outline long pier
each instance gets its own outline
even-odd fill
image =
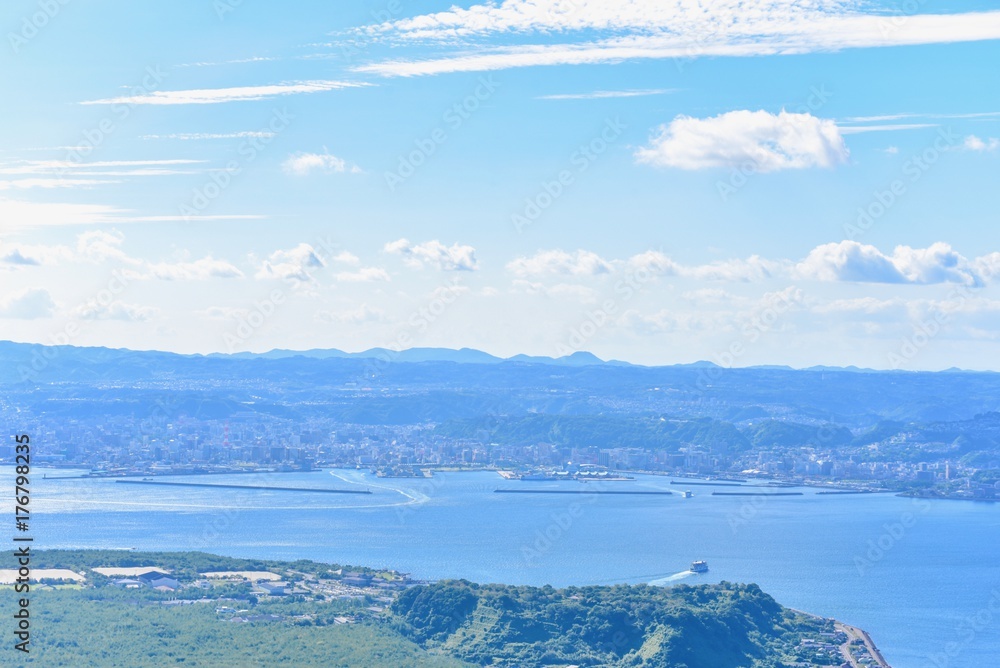
[[[502,488],[495,490],[495,493],[524,494],[558,494],[599,495],[672,495],[673,492],[666,490],[653,491],[649,490],[563,490],[539,489],[516,489]]]
[[[142,480],[115,480],[119,484],[150,485],[209,488],[224,489],[246,489],[280,491],[310,492],[340,494],[372,494],[371,490],[362,490],[319,488],[287,487],[277,486],[253,485],[221,484],[184,482],[177,482]]]
[[[721,481],[717,482],[713,481],[671,481],[669,484],[679,486],[710,486],[733,487],[742,487],[749,486],[742,483],[727,481]]]
[[[759,497],[763,496],[765,497],[792,496],[803,496],[804,492],[774,492],[770,493],[756,492],[717,492],[712,492],[712,496],[746,496]]]

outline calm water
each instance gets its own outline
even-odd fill
[[[710,492],[734,489],[671,485],[666,477],[642,477],[633,482],[508,482],[492,473],[438,473],[433,480],[382,479],[356,471],[197,477],[198,482],[371,489],[371,495],[126,485],[109,480],[42,480],[37,470],[33,486],[34,532],[38,548],[137,548],[141,550],[199,549],[232,556],[286,559],[301,558],[395,568],[421,578],[459,577],[482,582],[567,585],[649,582],[705,583],[722,580],[758,583],[784,605],[849,622],[869,630],[895,668],[994,666],[1000,651],[1000,506],[965,502],[918,502],[889,495],[816,495],[813,489],[798,497],[713,497]],[[691,489],[695,497],[666,496],[494,494],[496,487],[547,489]],[[695,576],[682,573],[693,559],[707,559],[711,572]],[[49,476],[69,476],[68,471],[48,471]],[[11,512],[7,501],[0,512]]]

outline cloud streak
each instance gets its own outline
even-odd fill
[[[81,102],[84,105],[127,104],[160,105],[210,104],[233,102],[265,100],[287,95],[316,93],[349,88],[356,88],[372,85],[364,82],[321,80],[290,82],[278,84],[222,88],[167,91],[153,91],[147,94],[99,99]]]
[[[501,3],[480,4],[371,26],[359,31],[370,38],[400,43],[433,42],[447,45],[452,51],[438,58],[388,60],[358,67],[354,70],[383,76],[421,76],[455,72],[486,71],[520,67],[614,63],[625,60],[670,58],[687,61],[695,58],[724,56],[738,57],[826,52],[847,49],[977,41],[1000,39],[1000,12],[993,11],[952,14],[916,14],[903,17],[861,12],[857,2],[826,0],[804,3],[793,0],[759,0],[751,4],[740,0],[717,0],[711,3],[682,2],[666,3],[655,0],[506,0]],[[499,35],[515,39],[578,35],[580,39],[557,44],[526,43],[483,49],[482,40]]]

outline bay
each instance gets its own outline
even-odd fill
[[[299,558],[398,569],[421,579],[463,578],[475,581],[558,586],[624,583],[693,584],[722,581],[755,582],[784,605],[840,620],[868,629],[894,668],[974,668],[993,665],[1000,652],[1000,505],[953,501],[920,501],[888,495],[821,495],[811,488],[796,489],[802,496],[763,496],[774,489],[695,486],[658,476],[637,476],[634,481],[590,483],[506,481],[493,472],[445,472],[428,479],[384,479],[356,470],[164,477],[155,481],[369,490],[372,494],[348,495],[272,490],[121,484],[112,479],[67,479],[82,472],[38,469],[33,477],[33,532],[37,548],[135,548],[139,550],[201,550],[230,556],[292,560]],[[575,491],[581,494],[496,494],[498,488]],[[691,560],[708,560],[710,572],[697,575],[686,572]],[[676,492],[669,495],[594,494],[623,490]],[[712,491],[760,493],[756,496],[712,496]],[[1,469],[4,479],[13,479],[12,468]],[[6,499],[0,512],[13,512]],[[675,493],[691,489],[692,499]]]

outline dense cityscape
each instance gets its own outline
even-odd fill
[[[496,470],[524,479],[606,478],[625,473],[654,473],[693,477],[735,476],[764,479],[786,484],[818,484],[865,490],[902,491],[991,501],[1000,495],[1000,481],[990,475],[995,466],[977,467],[946,455],[949,444],[922,441],[920,432],[904,432],[869,444],[864,437],[834,446],[823,444],[824,426],[818,427],[813,440],[779,445],[756,444],[739,452],[698,442],[646,447],[603,447],[598,444],[563,445],[543,440],[531,444],[496,442],[447,436],[435,424],[409,425],[352,424],[319,419],[303,424],[248,412],[220,420],[205,420],[194,417],[156,415],[142,419],[125,418],[28,424],[40,445],[37,461],[45,465],[89,470],[92,476],[133,476],[270,471],[301,471],[327,467],[365,469],[385,477],[429,477],[435,469]],[[899,457],[915,448],[945,451],[930,461]],[[13,462],[14,444],[0,444],[0,462]],[[736,426],[744,431],[754,429],[754,420]]]

